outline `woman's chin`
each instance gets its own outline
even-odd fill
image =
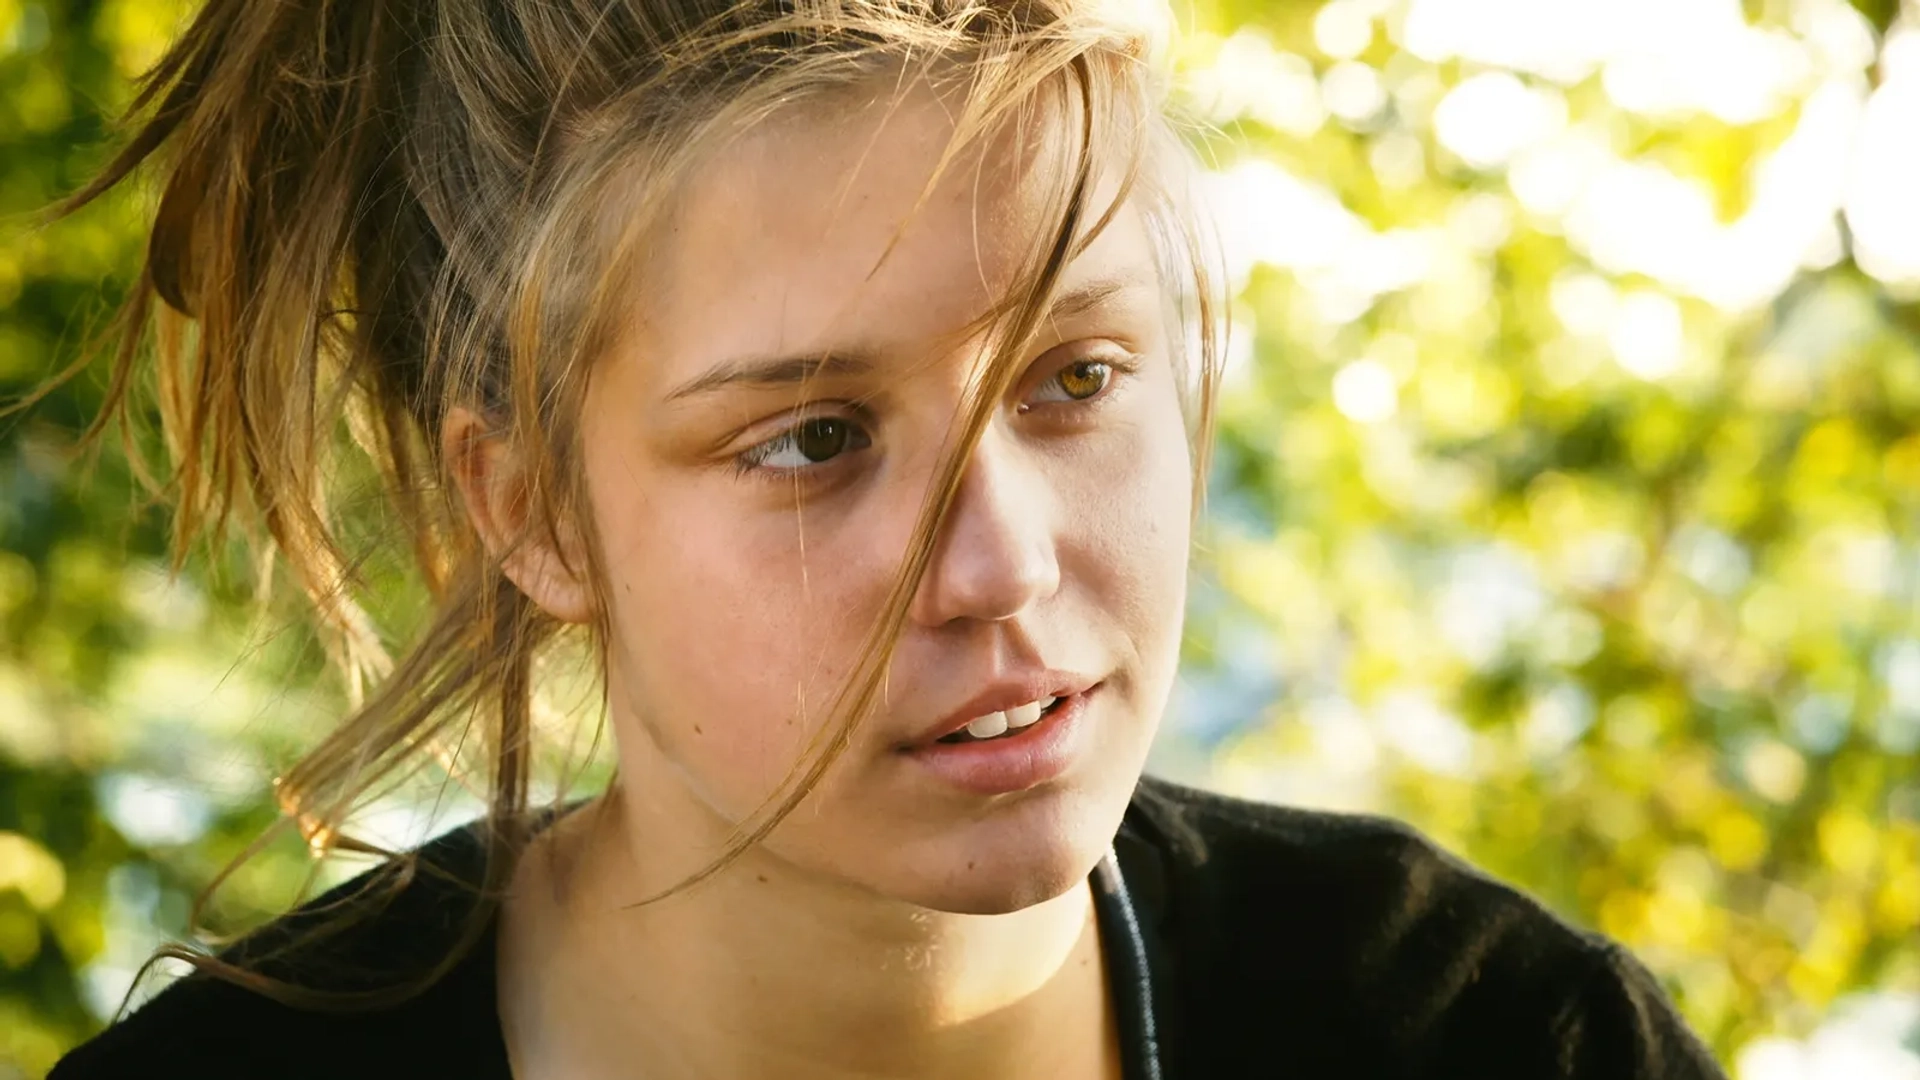
[[[1078,863],[1042,866],[1003,866],[984,873],[976,870],[926,889],[923,895],[907,898],[921,907],[953,914],[980,915],[1001,915],[1020,911],[1057,898],[1073,889],[1088,876],[1100,856],[1097,851],[1084,865]]]
[[[922,806],[920,816],[878,808],[809,818],[802,811],[771,838],[765,849],[790,866],[818,874],[873,897],[952,914],[992,915],[1016,912],[1061,897],[1084,883],[1111,846],[1132,793],[1131,775],[1120,780],[1090,785],[1064,785],[985,809],[945,813]]]
[[[894,862],[893,880],[881,887],[890,895],[924,908],[958,914],[994,915],[1018,911],[1057,898],[1083,883],[1110,846],[1112,829],[1019,830],[1017,835],[995,835],[999,830],[976,827],[905,849],[911,854]]]

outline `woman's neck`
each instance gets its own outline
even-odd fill
[[[757,849],[689,891],[636,909],[633,901],[659,892],[697,865],[671,856],[647,824],[660,810],[616,795],[564,819],[541,837],[522,862],[502,918],[499,995],[502,1023],[516,1077],[774,1078],[848,1077],[1108,1080],[1119,1075],[1117,1040],[1090,891],[1084,884],[1052,900],[1007,915],[977,916],[933,912],[814,877]]]

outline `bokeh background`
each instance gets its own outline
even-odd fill
[[[1181,106],[1192,116],[1236,298],[1224,422],[1181,683],[1154,768],[1224,791],[1297,804],[1391,813],[1639,953],[1740,1080],[1912,1080],[1920,1075],[1920,278],[1920,7],[1868,0],[1180,0]],[[119,453],[76,460],[71,449],[102,389],[94,375],[0,425],[0,1076],[36,1076],[110,1015],[154,945],[186,932],[191,898],[272,819],[271,777],[343,707],[313,641],[281,606],[256,604],[243,553],[221,547],[168,575],[162,511],[143,502]],[[51,229],[28,218],[101,162],[132,84],[192,9],[180,0],[0,0],[0,398],[16,397],[76,355],[136,266],[142,198],[132,191]],[[272,845],[228,885],[209,925],[237,925],[291,901],[315,868],[296,839]],[[399,843],[461,812],[457,789],[433,819],[404,793],[372,808],[364,828]]]

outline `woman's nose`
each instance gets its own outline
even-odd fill
[[[1055,542],[1057,507],[1043,474],[1007,435],[990,425],[973,452],[936,542],[930,564],[914,601],[910,617],[926,626],[943,626],[961,619],[996,621],[1012,618],[1058,590],[1060,578]]]

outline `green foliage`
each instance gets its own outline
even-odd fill
[[[1179,57],[1226,226],[1237,342],[1189,640],[1188,677],[1161,748],[1161,767],[1264,798],[1395,812],[1565,914],[1627,942],[1666,980],[1689,1017],[1729,1061],[1758,1036],[1805,1033],[1846,992],[1920,984],[1920,605],[1920,359],[1910,282],[1885,283],[1816,183],[1782,204],[1764,166],[1840,124],[1883,72],[1848,53],[1889,30],[1897,4],[1747,3],[1747,17],[1799,51],[1806,71],[1758,106],[1650,103],[1625,60],[1540,70],[1425,41],[1409,0],[1212,1],[1195,4]],[[321,683],[312,640],[258,616],[227,553],[166,576],[162,514],[145,508],[119,455],[76,462],[70,448],[100,397],[98,378],[83,377],[0,429],[0,1074],[35,1075],[100,1023],[154,943],[185,931],[189,897],[273,818],[269,779],[341,706]],[[29,219],[101,161],[110,116],[182,18],[183,6],[140,0],[0,1],[0,399],[20,395],[74,356],[138,261],[140,195],[128,192],[53,228]],[[229,926],[285,903],[311,869],[297,843],[251,864],[212,923]],[[1741,221],[1809,223],[1803,256],[1769,283],[1766,244],[1737,245]],[[1670,180],[1697,194],[1709,222],[1661,247],[1645,216],[1687,225]]]
[[[175,582],[165,572],[164,517],[148,511],[120,454],[80,459],[72,447],[100,401],[101,379],[83,375],[27,413],[0,418],[0,1075],[40,1076],[64,1049],[98,1028],[154,945],[185,932],[188,902],[218,868],[272,821],[271,768],[305,737],[298,724],[331,710],[275,683],[285,675],[317,670],[309,642],[296,632],[265,636],[243,594],[200,566]],[[80,354],[135,271],[141,239],[137,194],[118,195],[79,218],[47,228],[36,213],[89,176],[112,143],[108,120],[129,97],[132,76],[153,61],[184,9],[140,0],[50,5],[0,0],[0,400],[13,401]],[[283,905],[303,876],[305,858],[281,856],[239,882],[232,911],[211,913],[215,926]]]
[[[1691,65],[1714,71],[1702,102],[1630,107],[1629,63],[1651,65],[1670,99],[1688,80],[1641,54],[1548,74],[1527,70],[1549,30],[1487,24],[1487,11],[1525,23],[1525,4],[1335,2],[1319,7],[1222,4],[1189,47],[1194,107],[1217,124],[1228,259],[1250,254],[1233,316],[1247,352],[1226,405],[1203,596],[1189,635],[1194,691],[1177,717],[1210,751],[1181,758],[1196,775],[1249,795],[1394,812],[1581,923],[1626,941],[1661,974],[1691,1020],[1729,1062],[1756,1036],[1805,1033],[1843,993],[1920,983],[1920,686],[1920,472],[1920,358],[1909,281],[1876,281],[1831,230],[1840,214],[1870,242],[1867,197],[1775,180],[1789,168],[1829,169],[1813,146],[1852,150],[1849,116],[1887,70],[1867,66],[1890,12],[1871,25],[1836,3],[1762,4],[1754,27],[1720,28],[1726,52],[1761,39],[1809,66],[1748,116],[1720,92],[1745,76],[1700,40],[1703,5],[1615,9],[1624,43],[1671,22]],[[1665,237],[1646,228],[1678,190],[1699,193],[1698,223],[1673,209]],[[1208,700],[1267,703],[1255,723],[1235,723]],[[1500,46],[1517,78],[1471,54]],[[1446,26],[1415,26],[1421,8],[1446,10]]]

